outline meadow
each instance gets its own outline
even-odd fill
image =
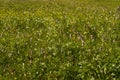
[[[120,0],[0,0],[0,80],[120,80]]]

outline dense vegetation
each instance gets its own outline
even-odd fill
[[[0,80],[120,80],[120,8],[119,10],[120,1],[118,0],[78,0],[28,0],[0,0]]]

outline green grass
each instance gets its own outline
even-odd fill
[[[0,0],[0,80],[119,80],[120,78],[120,11],[117,9],[120,5],[120,0],[104,0],[106,1],[98,0],[38,0],[34,1],[30,0]]]

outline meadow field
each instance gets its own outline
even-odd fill
[[[0,0],[0,80],[120,80],[120,0]]]

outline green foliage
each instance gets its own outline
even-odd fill
[[[16,0],[7,0],[3,1],[1,0],[0,3],[0,80],[119,80],[120,78],[120,34],[120,11],[117,9],[120,3],[115,1],[104,2],[95,0],[95,2],[93,2],[82,0],[72,0],[74,1],[66,0],[55,0],[51,1],[47,0],[39,0],[41,1],[33,0],[26,1]],[[110,4],[114,4],[111,7]]]

